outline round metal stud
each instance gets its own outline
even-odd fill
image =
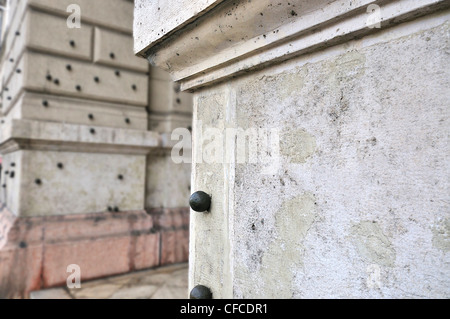
[[[190,299],[212,299],[212,294],[211,290],[207,287],[202,285],[197,285],[191,290],[190,295]]]
[[[197,191],[191,195],[189,200],[189,204],[192,209],[197,212],[204,212],[209,210],[211,203],[211,196],[202,191]]]

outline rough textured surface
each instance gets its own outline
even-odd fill
[[[443,23],[442,15],[436,15],[386,30],[375,35],[299,58],[197,93],[194,111],[196,119],[201,119],[204,125],[222,129],[226,126],[279,128],[282,133],[280,157],[271,157],[277,168],[270,174],[264,173],[262,164],[196,164],[194,171],[193,188],[212,193],[213,202],[210,214],[193,216],[191,244],[192,264],[190,285],[203,284],[211,288],[215,297],[350,298],[446,298],[450,296],[449,248],[448,163],[449,110],[448,23]],[[199,155],[198,132],[194,132],[194,158]]]
[[[119,212],[103,212],[94,214],[36,217],[17,218],[11,222],[11,215],[5,208],[0,213],[0,227],[10,224],[8,229],[0,232],[0,236],[9,238],[7,243],[0,243],[0,298],[11,298],[26,297],[30,291],[52,287],[65,286],[68,275],[67,266],[73,264],[80,265],[82,282],[93,279],[158,266],[188,261],[188,240],[189,210],[185,209],[154,209],[149,211]]]

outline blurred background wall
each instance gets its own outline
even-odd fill
[[[192,98],[188,93],[182,93],[167,73],[150,67],[147,61],[134,56],[132,32],[133,18],[133,0],[2,0],[1,5],[1,99],[0,150],[2,165],[0,180],[0,298],[26,298],[30,291],[66,284],[68,264],[80,265],[82,281],[168,264],[188,261],[189,213],[187,201],[190,191],[190,164],[174,164],[170,156],[170,132],[177,127],[191,128]],[[186,151],[182,156],[189,157],[190,153]]]

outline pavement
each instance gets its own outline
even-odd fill
[[[141,271],[85,282],[81,282],[81,288],[70,289],[66,287],[55,288],[31,292],[30,299],[188,299],[188,263],[183,263]]]

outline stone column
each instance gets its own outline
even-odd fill
[[[190,270],[190,288],[200,284],[210,288],[214,298],[430,298],[448,298],[450,272],[447,266],[449,245],[448,171],[449,97],[448,39],[450,11],[448,1],[434,0],[368,1],[289,0],[271,1],[218,0],[153,2],[135,0],[135,53],[148,59],[151,64],[170,72],[183,90],[194,92],[193,166],[192,191],[202,190],[213,196],[209,213],[191,213]]]
[[[1,85],[2,89],[0,136],[0,150],[3,166],[0,183],[0,297],[26,297],[29,291],[66,284],[68,264],[77,264],[81,267],[82,282],[89,279],[187,260],[187,234],[188,216],[187,201],[181,202],[189,193],[189,167],[179,167],[178,176],[160,174],[165,171],[152,163],[161,159],[164,163],[170,156],[170,140],[165,136],[171,129],[153,121],[161,127],[149,128],[149,115],[155,105],[154,101],[169,96],[175,101],[158,104],[159,109],[169,111],[176,105],[184,110],[183,125],[190,126],[189,109],[192,105],[189,95],[174,92],[168,81],[165,88],[151,89],[154,71],[147,62],[134,56],[132,35],[133,1],[118,0],[98,1],[84,0],[74,1],[32,0],[9,1],[8,12],[10,22],[2,43]],[[178,196],[177,189],[169,195],[147,185],[156,185],[162,188],[173,180],[184,186],[184,193]],[[170,127],[170,118],[163,123]]]

